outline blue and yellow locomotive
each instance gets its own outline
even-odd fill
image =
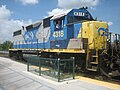
[[[15,31],[13,34],[13,49],[8,50],[11,52],[36,51],[40,52],[43,57],[50,57],[52,54],[52,57],[55,57],[56,55],[61,58],[65,57],[65,58],[73,56],[75,58],[77,66],[79,66],[85,69],[92,71],[98,71],[98,70],[100,67],[100,55],[99,53],[107,49],[107,40],[109,36],[108,29],[108,24],[105,22],[95,20],[86,8],[79,8],[81,9],[76,9],[68,10],[64,12],[48,17],[42,20],[40,20],[30,25],[26,26],[23,27],[22,30]],[[107,72],[107,74],[112,73],[111,71],[109,72]],[[117,71],[118,69],[120,64],[118,64]],[[120,37],[118,34],[117,37]],[[120,60],[117,59],[117,61],[120,61]]]

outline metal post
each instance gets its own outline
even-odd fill
[[[41,59],[39,57],[39,76],[41,76]]]
[[[27,71],[29,71],[29,61],[27,59]]]
[[[76,58],[72,57],[73,61],[73,79],[75,79],[75,59]]]
[[[58,82],[60,82],[60,58],[58,58]]]

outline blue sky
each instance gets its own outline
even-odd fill
[[[78,8],[84,6],[88,6],[89,8],[88,10],[90,11],[94,18],[97,17],[99,21],[100,20],[108,22],[109,26],[109,30],[113,32],[120,33],[120,28],[119,30],[120,22],[120,0],[0,0],[0,23],[3,23],[1,24],[0,25],[0,42],[2,42],[6,40],[12,39],[12,32],[18,30],[19,28],[20,30],[22,25],[26,25],[36,21],[42,19],[47,16],[52,15],[59,12],[63,12],[64,10],[74,8]]]

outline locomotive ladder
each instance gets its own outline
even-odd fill
[[[86,69],[90,71],[97,71],[98,69],[98,49],[94,49],[90,50],[88,46],[87,51],[86,64]]]

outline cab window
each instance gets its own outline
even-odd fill
[[[52,17],[53,16],[43,19],[43,27],[45,27],[43,28],[50,27],[50,20]]]
[[[13,32],[13,36],[21,35],[22,33],[22,31],[20,30]]]
[[[78,22],[82,20],[83,18],[84,17],[76,16],[74,18],[74,22]]]
[[[63,27],[63,18],[59,18],[61,19],[58,19],[54,21],[55,23],[54,22],[55,28],[55,30],[61,30]]]
[[[68,23],[73,23],[73,17],[72,16],[68,16]]]

